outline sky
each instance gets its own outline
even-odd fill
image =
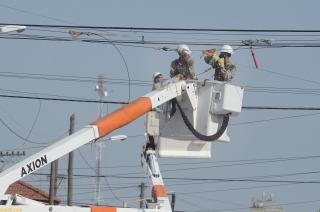
[[[231,140],[229,144],[212,144],[212,159],[205,160],[160,159],[161,168],[168,191],[177,193],[176,209],[180,211],[249,211],[251,198],[260,198],[263,192],[274,193],[276,201],[286,211],[294,212],[307,211],[317,211],[320,207],[318,178],[320,170],[317,166],[319,158],[318,125],[320,113],[316,111],[274,110],[243,110],[240,115],[232,119],[228,129]],[[235,1],[148,1],[144,0],[136,1],[78,1],[1,0],[0,5],[0,22],[16,24],[71,25],[127,27],[201,28],[214,29],[264,29],[319,30],[318,1],[312,0],[255,1],[251,0]],[[114,101],[128,101],[128,84],[117,83],[115,79],[127,80],[127,72],[121,56],[112,45],[95,43],[6,39],[0,38],[1,51],[0,94],[5,95],[13,94],[20,95],[54,97],[51,95],[89,99],[99,99],[94,89],[97,82],[82,82],[78,80],[47,80],[53,76],[72,76],[84,79],[96,78],[100,75],[114,80],[106,84],[108,95],[105,100]],[[319,48],[254,48],[260,69],[255,69],[249,48],[236,48],[232,59],[237,68],[234,84],[245,87],[243,106],[319,107],[320,74]],[[0,97],[1,136],[0,150],[25,150],[28,155],[32,155],[59,138],[67,135],[70,115],[76,114],[76,128],[79,129],[98,118],[97,105],[93,103],[65,102],[8,98]],[[103,148],[102,163],[102,175],[110,176],[102,183],[104,204],[121,206],[124,201],[130,201],[129,206],[136,207],[139,194],[139,183],[148,183],[140,166],[140,155],[144,141],[144,119],[140,118],[132,124],[116,131],[110,135],[126,134],[130,137],[124,142],[106,142]],[[146,40],[173,40],[181,42],[207,42],[213,45],[190,45],[195,61],[195,72],[200,73],[209,67],[200,58],[202,49],[221,48],[219,44],[245,40],[267,39],[275,43],[292,43],[299,39],[314,43],[319,43],[319,33],[297,35],[287,32],[277,36],[273,33],[248,33],[174,34],[137,32],[101,31],[102,36],[112,39],[140,39],[143,35]],[[145,84],[131,85],[131,101],[151,91],[152,73],[160,71],[169,79],[169,63],[178,56],[174,51],[165,52],[157,49],[164,45],[149,45],[154,48],[144,48],[118,45],[126,63],[132,80],[142,80]],[[75,174],[87,176],[75,178],[74,201],[79,204],[93,203],[94,193],[95,145],[86,145],[75,152]],[[30,176],[25,180],[48,191],[48,167],[38,171],[40,175]],[[28,35],[68,36],[68,29],[44,31],[32,27],[23,32]],[[203,181],[202,178],[217,179],[229,179],[233,178],[269,180],[274,182],[229,182]],[[59,199],[66,200],[66,180],[62,179],[58,190]],[[62,158],[59,162],[59,174],[66,174],[67,158]],[[7,126],[17,134],[32,141],[45,144],[34,144],[26,142],[8,130]],[[115,110],[119,105],[109,104],[104,107],[105,113]],[[176,177],[197,179],[193,181],[165,179]],[[211,73],[200,75],[201,80],[211,78]],[[45,76],[34,80],[31,76]],[[9,77],[10,73],[21,77]],[[148,186],[145,194],[150,194]],[[23,158],[14,158],[15,162]],[[125,176],[138,177],[129,179]]]

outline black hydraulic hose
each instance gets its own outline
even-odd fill
[[[222,124],[221,126],[215,134],[207,136],[200,133],[196,130],[190,122],[186,115],[182,109],[180,105],[176,99],[174,99],[173,98],[172,103],[177,105],[180,112],[183,120],[186,125],[193,135],[201,140],[205,141],[209,141],[211,142],[216,140],[220,138],[225,131],[228,125],[229,119],[229,114],[224,115]]]

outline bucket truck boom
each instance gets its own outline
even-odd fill
[[[230,115],[235,115],[241,112],[243,92],[243,88],[226,83],[214,81],[205,81],[203,82],[194,80],[184,81],[177,81],[173,80],[165,84],[161,89],[153,91],[139,98],[111,113],[86,126],[75,133],[63,139],[62,139],[20,162],[8,169],[0,173],[0,211],[8,211],[35,212],[39,211],[84,212],[110,212],[108,211],[129,212],[156,211],[171,212],[169,201],[162,179],[156,156],[157,154],[163,157],[208,158],[211,156],[210,151],[210,142],[215,140],[219,141],[228,142],[229,140],[226,129]],[[154,201],[149,204],[149,209],[143,209],[103,207],[93,207],[89,208],[58,206],[41,206],[37,205],[27,206],[27,203],[16,210],[13,206],[13,196],[5,195],[6,191],[11,184],[23,178],[83,145],[96,140],[107,135],[113,131],[126,125],[145,114],[151,111],[147,116],[146,123],[146,129],[149,140],[149,144],[142,155],[143,163],[148,175],[151,180],[153,185],[152,190]],[[177,104],[180,113],[175,109]],[[153,210],[151,203],[155,203]],[[9,204],[12,209],[7,209]]]
[[[185,81],[178,81],[167,86],[163,89],[159,91],[154,91],[144,96],[139,98],[115,111],[101,118],[87,126],[86,126],[77,132],[55,143],[39,152],[20,162],[8,169],[0,173],[0,195],[5,193],[10,184],[14,183],[14,182],[23,178],[59,158],[80,147],[85,144],[105,136],[115,130],[133,121],[146,113],[152,109],[178,96],[180,96],[186,84]]]

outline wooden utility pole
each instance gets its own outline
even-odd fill
[[[69,153],[68,166],[68,189],[67,204],[68,206],[72,206],[73,187],[73,167],[74,153],[73,151]],[[73,134],[75,131],[75,114],[72,114],[70,117],[70,124],[69,135]]]
[[[145,207],[144,200],[145,202],[144,198],[145,200],[144,192],[145,188],[145,184],[143,181],[139,187],[140,187],[140,208],[144,208]]]
[[[58,164],[58,160],[56,160],[51,163],[51,170],[50,181],[49,198],[49,203],[50,205],[54,205],[54,200],[56,196],[57,190],[57,174]]]

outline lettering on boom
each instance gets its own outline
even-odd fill
[[[48,163],[47,160],[47,156],[45,155],[41,157],[40,157],[26,165],[22,167],[21,172],[21,177],[25,177],[24,176],[29,174],[40,168],[44,166]]]

